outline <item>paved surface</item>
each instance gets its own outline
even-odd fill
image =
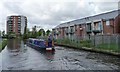
[[[24,46],[23,42],[19,42],[20,43],[16,44],[17,42],[15,41],[9,41],[8,45],[0,54],[0,62],[1,64],[0,69],[5,70],[108,70],[119,69],[120,67],[120,58],[119,58],[112,56],[105,55],[97,53],[93,53],[84,51],[76,50],[63,47],[56,46],[55,49],[55,53],[47,52],[38,51],[34,49],[27,46]]]

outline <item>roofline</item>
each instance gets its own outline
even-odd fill
[[[23,15],[10,15],[6,17],[17,16],[22,16],[27,17]]]
[[[116,10],[111,11],[98,14],[94,15],[88,16],[78,19],[73,20],[66,22],[58,24],[60,25],[74,21],[81,20],[87,18],[93,17],[105,14],[111,13],[117,11],[120,11],[120,9],[116,9]],[[58,25],[54,28],[55,30]],[[118,13],[119,13],[120,12],[118,12]]]
[[[120,11],[120,9],[116,10],[111,11],[98,14],[94,15],[87,16],[82,18],[73,20],[72,20],[64,23],[66,23],[74,21],[83,19],[93,17],[105,14],[110,13],[117,11]],[[62,24],[63,24],[63,23],[62,22]]]

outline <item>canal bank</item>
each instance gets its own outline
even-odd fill
[[[102,36],[96,35],[98,36],[92,36],[88,39],[85,39],[77,37],[73,37],[69,38],[70,37],[64,37],[55,39],[54,37],[54,40],[55,44],[59,46],[63,46],[71,48],[79,49],[88,51],[101,53],[105,54],[112,55],[120,57],[120,35],[112,35],[108,36],[104,35]]]
[[[62,46],[71,48],[76,49],[88,51],[97,53],[101,53],[109,55],[111,55],[115,56],[120,57],[120,53],[114,52],[107,50],[106,50],[95,48],[82,47],[76,47],[71,45],[63,44],[59,44],[55,43],[56,46]]]
[[[7,44],[7,39],[2,39],[1,37],[0,44],[0,52],[4,49]]]

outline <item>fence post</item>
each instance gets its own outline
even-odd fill
[[[117,48],[116,46],[117,50],[120,50],[118,48],[119,43],[118,39],[119,41],[119,35],[117,35],[116,38],[116,42],[117,46],[116,44]],[[119,52],[120,51],[118,51],[118,52]]]
[[[118,35],[118,52],[120,52],[120,35]]]
[[[96,35],[94,35],[94,47],[96,47],[95,43],[95,39]]]
[[[108,37],[108,50],[110,50],[110,34]]]

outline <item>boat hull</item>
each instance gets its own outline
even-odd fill
[[[27,46],[28,46],[34,49],[39,50],[40,50],[44,51],[42,50],[47,51],[55,51],[54,47],[48,47],[50,48],[46,47],[41,47],[28,43],[27,42]]]

